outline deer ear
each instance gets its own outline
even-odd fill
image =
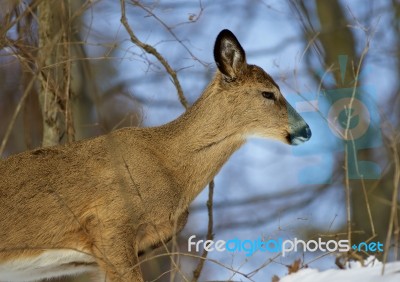
[[[214,58],[218,68],[222,74],[224,74],[228,80],[235,80],[246,67],[247,65],[244,50],[235,36],[230,30],[224,29],[219,34],[217,37],[214,48]]]

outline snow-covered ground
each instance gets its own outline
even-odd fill
[[[332,269],[321,272],[315,269],[308,268],[300,270],[297,272],[286,276],[280,279],[280,282],[322,282],[320,281],[329,282],[352,282],[356,281],[363,282],[400,282],[400,261],[386,263],[384,273],[382,276],[382,270],[383,264],[372,256],[366,260],[364,268],[359,262],[352,262],[347,265],[346,269]]]

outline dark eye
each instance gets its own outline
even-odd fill
[[[263,97],[267,99],[274,100],[275,100],[275,96],[274,93],[266,91],[263,91],[262,94]]]

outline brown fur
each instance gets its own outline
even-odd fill
[[[288,142],[288,137],[294,125],[289,123],[287,105],[276,84],[260,67],[249,65],[244,62],[236,72],[236,77],[227,77],[220,70],[196,103],[184,114],[173,122],[155,128],[124,128],[103,136],[66,145],[39,149],[12,156],[0,163],[0,216],[1,220],[0,237],[0,263],[11,259],[34,255],[45,249],[59,248],[79,250],[93,255],[100,267],[107,275],[108,281],[141,281],[140,268],[133,268],[138,262],[137,254],[150,246],[162,243],[181,230],[186,223],[188,206],[191,202],[213,178],[228,159],[245,141],[246,136],[255,134]],[[275,102],[261,96],[261,91],[272,91],[276,96]],[[294,120],[305,123],[297,115]]]

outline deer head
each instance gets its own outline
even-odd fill
[[[229,100],[230,107],[225,109],[231,112],[225,115],[232,118],[231,122],[244,129],[246,135],[254,135],[276,139],[292,145],[298,145],[310,139],[311,135],[311,130],[304,120],[284,98],[277,83],[262,69],[255,65],[247,64],[244,50],[233,33],[228,30],[222,30],[217,38],[214,49],[214,57],[219,70],[216,81],[222,98]]]

